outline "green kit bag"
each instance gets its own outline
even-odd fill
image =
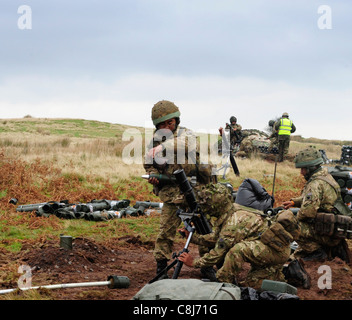
[[[197,279],[163,279],[144,286],[131,300],[241,300],[241,291],[239,287],[229,283],[207,282]]]

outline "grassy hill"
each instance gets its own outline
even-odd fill
[[[308,144],[308,143],[313,144],[318,144],[326,146],[327,145],[343,146],[344,145],[352,145],[352,141],[350,140],[341,140],[343,141],[337,140],[332,140],[313,138],[314,137],[306,138],[301,137],[303,136],[297,135],[292,135],[292,141],[300,142]]]
[[[142,157],[145,146],[145,128],[80,119],[46,119],[27,117],[20,119],[6,119],[0,120],[0,148],[4,157],[14,161],[20,161],[25,166],[31,167],[36,164],[46,168],[40,176],[38,169],[34,168],[31,177],[33,179],[32,183],[40,188],[47,182],[59,177],[68,180],[77,180],[77,184],[82,188],[99,191],[105,188],[106,183],[110,184],[120,198],[127,194],[120,191],[131,183],[135,183],[146,188],[148,194],[151,189],[147,182],[139,178],[145,172],[141,163],[126,163],[122,157],[125,148],[130,142],[128,130],[134,130],[140,135],[142,146]],[[230,169],[226,178],[236,189],[241,184],[244,178],[255,178],[270,191],[273,183],[272,178],[274,167],[272,162],[264,161],[260,158],[253,157],[249,159],[236,159],[242,176],[236,177]],[[294,154],[309,145],[313,144],[320,149],[324,149],[329,159],[340,159],[342,142],[338,141],[315,140],[293,136],[289,153]],[[277,166],[276,184],[277,192],[281,190],[293,190],[292,181],[299,178],[299,173],[291,162],[286,161]],[[54,190],[43,190],[41,195],[45,198],[58,196]],[[14,196],[2,189],[0,196]],[[38,201],[40,193],[36,199],[31,199],[27,196],[25,201]],[[149,194],[149,198],[156,198]]]
[[[118,183],[125,180],[139,178],[144,172],[141,163],[128,164],[122,158],[123,150],[130,142],[128,130],[135,130],[141,138],[143,156],[145,146],[145,128],[80,119],[61,119],[33,118],[29,116],[21,119],[0,119],[0,147],[7,157],[18,159],[30,163],[38,161],[50,167],[59,168],[62,175],[70,175],[74,174],[82,177],[93,176],[97,179],[107,180],[111,183]],[[341,154],[341,146],[347,143],[342,141],[329,141],[312,138],[306,139],[299,136],[293,136],[290,147],[290,153],[294,154],[309,145],[313,144],[319,149],[324,149],[329,159],[339,159]],[[254,177],[260,181],[262,176],[272,173],[274,165],[256,158],[238,160],[242,177]],[[280,176],[281,169],[290,182],[291,176],[296,176],[297,172],[290,162],[279,165],[277,178],[285,180],[284,176]],[[229,172],[227,179],[237,187],[242,180],[237,178]],[[122,138],[125,133],[125,139]]]

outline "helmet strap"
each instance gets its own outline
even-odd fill
[[[322,169],[323,168],[319,165],[314,166],[308,167],[307,166],[307,171],[306,175],[304,175],[305,180],[308,181],[311,177],[314,174]]]

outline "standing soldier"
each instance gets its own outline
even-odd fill
[[[292,120],[289,119],[289,116],[287,112],[283,113],[281,118],[275,123],[274,128],[278,132],[279,148],[279,162],[283,162],[284,158],[288,153],[290,142],[290,135],[296,131],[296,128],[292,121]]]
[[[162,174],[172,178],[174,170],[184,169],[186,175],[193,178],[193,186],[201,185],[210,183],[217,176],[212,176],[211,165],[200,164],[199,157],[199,147],[196,142],[196,136],[188,129],[179,126],[180,120],[180,112],[178,107],[172,102],[165,100],[157,102],[153,107],[151,114],[152,121],[156,128],[153,138],[146,153],[144,168],[148,174]],[[171,258],[174,239],[181,220],[176,213],[178,206],[182,206],[186,203],[182,194],[180,194],[179,186],[174,182],[170,181],[166,183],[155,178],[151,178],[147,181],[153,185],[153,191],[160,199],[163,203],[162,211],[160,217],[160,231],[157,237],[153,254],[157,264],[157,274],[167,267],[167,261]],[[163,276],[167,279],[167,273]]]
[[[343,237],[334,231],[335,222],[340,221],[341,223],[340,228],[343,229],[344,222],[349,223],[352,219],[345,214],[351,214],[341,198],[340,187],[331,175],[326,168],[321,167],[323,160],[319,151],[315,147],[311,146],[310,147],[297,153],[294,161],[296,168],[300,168],[302,174],[307,182],[302,192],[300,197],[294,198],[283,203],[284,208],[296,207],[300,208],[297,215],[301,229],[301,234],[297,242],[299,246],[295,253],[295,256],[304,260],[310,260],[315,259],[324,260],[329,257],[327,253],[337,254],[341,259],[348,261],[349,259],[347,245]]]

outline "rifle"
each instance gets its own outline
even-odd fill
[[[202,235],[208,234],[212,232],[212,230],[205,216],[201,210],[198,204],[192,187],[183,169],[179,169],[173,173],[179,186],[181,193],[183,193],[189,208],[191,212],[186,212],[180,209],[176,213],[181,219],[184,223],[185,227],[189,232],[188,238],[184,247],[178,254],[174,253],[173,255],[174,261],[169,265],[158,273],[149,283],[152,283],[158,280],[163,274],[176,265],[172,278],[173,279],[177,279],[183,265],[182,261],[178,260],[178,257],[184,252],[189,252],[188,248],[192,237],[195,231],[196,232]]]

